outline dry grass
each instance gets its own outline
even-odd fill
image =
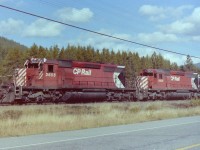
[[[148,121],[179,117],[188,116],[200,115],[200,100],[194,100],[190,101],[174,101],[166,102],[168,101],[148,102],[136,102],[132,103],[128,102],[120,103],[106,103],[86,104],[50,105],[46,105],[12,106],[1,106],[0,109],[0,137],[7,136],[16,136],[33,134],[54,132],[57,131],[72,130],[113,125],[134,123]]]

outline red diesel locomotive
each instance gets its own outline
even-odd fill
[[[200,87],[200,77],[197,73],[189,72],[176,71],[160,69],[144,69],[137,78],[137,82],[136,82],[138,90],[137,91],[137,98],[142,100],[145,99],[153,99],[151,100],[160,99],[187,99],[196,98],[200,97],[199,89]]]
[[[127,97],[129,100],[133,99],[133,92],[128,93],[128,89],[126,90],[120,90],[125,88],[125,78],[124,73],[126,67],[117,65],[85,62],[74,61],[68,60],[52,60],[32,58],[24,63],[25,68],[19,68],[15,70],[14,81],[14,92],[4,92],[4,96],[2,96],[2,102],[11,102],[11,101],[27,103],[34,102],[40,103],[47,102],[83,102],[88,101],[121,100]]]
[[[125,81],[125,66],[87,62],[83,62],[68,60],[53,60],[34,58],[25,61],[24,68],[16,68],[13,77],[13,84],[8,86],[1,86],[0,93],[0,103],[42,103],[77,102],[118,101],[127,100],[127,101],[144,100],[169,99],[187,99],[200,97],[199,90],[199,75],[195,73],[189,72],[173,71],[161,69],[144,69],[134,81]],[[128,82],[133,83],[132,88],[127,88],[125,84]]]

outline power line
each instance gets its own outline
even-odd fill
[[[90,26],[91,24],[94,25],[99,24],[101,23],[101,19],[98,19],[96,16],[100,16],[105,20],[106,24],[108,24],[116,28],[116,27],[119,28],[132,30],[133,28],[133,27],[130,22],[134,19],[135,19],[136,23],[138,18],[137,18],[134,16],[130,16],[135,18],[133,18],[129,19],[127,15],[134,12],[132,11],[134,10],[129,10],[125,9],[122,7],[117,7],[117,5],[111,6],[111,3],[107,1],[106,2],[98,1],[86,1],[88,2],[84,2],[84,6],[83,7],[86,5],[90,5],[90,4],[94,7],[95,11],[95,17],[91,18],[96,22],[90,22]],[[68,4],[65,0],[65,2],[62,2],[62,0],[58,2],[58,1],[44,0],[36,0],[40,3],[46,6],[48,5],[49,6],[53,8],[57,8],[61,10],[65,8],[71,8],[69,7],[62,7],[64,6],[68,6]],[[144,24],[139,25],[141,26],[135,26],[134,29],[136,30],[140,30],[140,28],[144,27]],[[106,18],[103,17],[102,11],[108,14]],[[83,16],[88,16],[88,13],[86,12],[80,12],[85,15]],[[130,23],[128,23],[124,24],[122,20],[123,19]],[[73,0],[73,4],[76,3],[77,5],[78,1],[75,0],[74,2]],[[98,6],[98,10],[97,8]]]
[[[67,26],[75,28],[81,30],[96,34],[107,37],[115,39],[126,42],[142,46],[154,49],[161,51],[167,52],[180,55],[187,56],[189,55],[187,54],[185,54],[173,51],[160,48],[137,42],[121,38],[107,34],[95,31],[85,28],[84,28],[70,24],[66,23],[60,21],[45,17],[39,15],[24,11],[10,7],[4,5],[0,5],[0,7],[4,8],[18,12],[28,15],[43,19],[53,22],[61,24]],[[196,58],[200,59],[200,57],[195,56],[191,56],[190,54],[190,57]]]

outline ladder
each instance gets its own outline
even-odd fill
[[[15,99],[21,99],[22,97],[22,86],[15,86]]]

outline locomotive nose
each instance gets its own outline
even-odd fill
[[[148,89],[148,77],[146,76],[138,76],[136,80],[136,87],[141,90],[145,90]]]

